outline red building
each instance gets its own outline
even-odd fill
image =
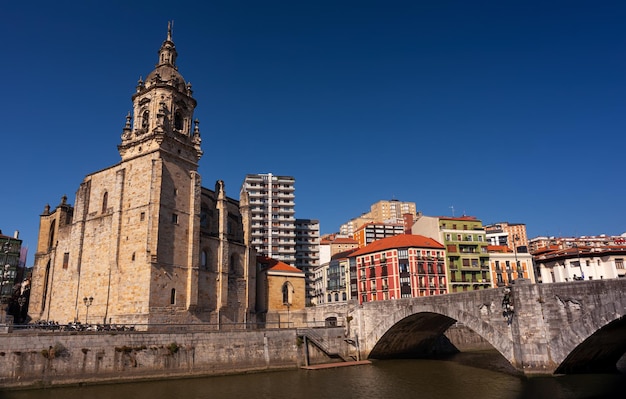
[[[443,294],[447,294],[447,285],[445,261],[445,246],[431,238],[419,235],[402,234],[375,241],[349,255],[350,263],[355,265],[359,303],[380,300],[386,300]]]

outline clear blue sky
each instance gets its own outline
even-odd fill
[[[204,151],[199,167],[205,187],[213,188],[216,180],[224,179],[228,196],[236,198],[246,173],[269,173],[296,177],[296,217],[320,219],[322,234],[337,231],[340,225],[384,198],[411,201],[426,215],[470,214],[486,222],[526,223],[529,236],[617,235],[626,232],[626,165],[626,1],[364,1],[241,1],[135,1],[52,1],[4,2],[0,5],[2,46],[0,123],[3,176],[0,200],[0,227],[5,235],[17,230],[30,250],[27,265],[33,265],[39,218],[46,204],[56,207],[65,193],[71,205],[84,176],[120,162],[117,147],[137,80],[152,71],[170,19],[174,21],[173,40],[177,46],[179,71],[193,86]]]

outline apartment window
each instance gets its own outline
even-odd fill
[[[399,249],[398,252],[398,258],[403,259],[408,259],[408,250],[406,249]]]
[[[452,234],[448,233],[446,235],[446,241],[451,241],[451,235]]]
[[[624,269],[624,262],[623,258],[616,258],[615,260],[615,264],[617,269]]]

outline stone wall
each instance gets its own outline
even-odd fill
[[[237,373],[285,368],[295,368],[303,364],[302,348],[293,329],[263,331],[162,334],[140,332],[120,333],[13,333],[0,336],[0,386],[9,387],[51,386],[56,385],[145,379],[176,378],[217,374]]]

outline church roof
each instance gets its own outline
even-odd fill
[[[262,269],[265,270],[284,272],[297,273],[304,273],[299,269],[293,266],[287,264],[279,260],[264,256],[257,256],[257,263],[260,264]]]

